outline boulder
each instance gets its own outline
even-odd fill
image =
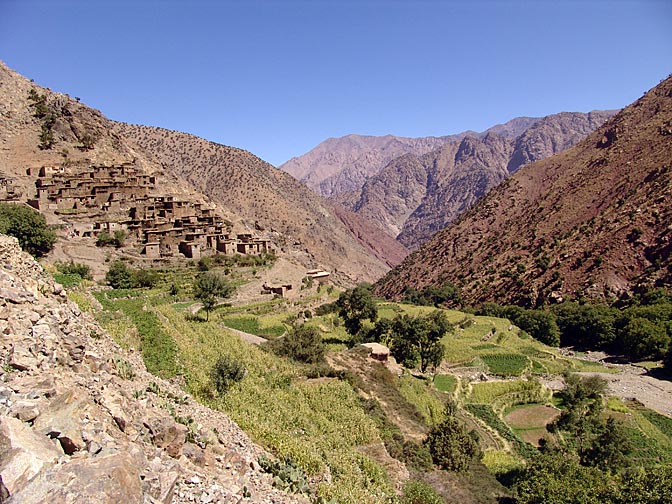
[[[47,437],[38,434],[18,419],[4,416],[0,418],[0,474],[2,475],[3,483],[11,495],[24,486],[42,470],[56,463],[61,454]]]
[[[87,401],[72,390],[67,392],[53,399],[44,412],[38,416],[34,423],[34,427],[35,431],[53,438],[58,439],[65,453],[70,455],[87,447],[82,437],[79,422],[86,406]]]
[[[187,427],[178,423],[169,416],[158,416],[158,415],[143,419],[143,423],[149,431],[151,440],[154,445],[165,450],[171,457],[176,458],[181,456],[183,446],[186,440]]]
[[[176,471],[163,471],[161,472],[151,472],[145,475],[142,485],[146,494],[152,497],[157,504],[169,504],[172,502],[175,488],[179,475]]]
[[[22,371],[27,371],[36,368],[38,365],[38,361],[36,357],[32,355],[27,346],[21,343],[16,343],[9,355],[8,364],[15,369]]]
[[[137,463],[128,452],[120,452],[105,456],[77,459],[42,472],[27,485],[9,497],[8,504],[35,504],[39,503],[62,504],[116,504],[120,503],[131,504],[143,504],[144,500],[142,484],[137,468]]]

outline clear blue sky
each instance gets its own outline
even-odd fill
[[[672,72],[672,2],[668,0],[484,1],[388,0],[0,0],[0,58],[15,70],[45,86],[75,96],[115,120],[186,131],[220,143],[245,148],[276,165],[307,151],[325,139],[350,133],[410,136],[446,135],[469,129],[480,131],[517,116],[539,116],[564,111],[620,108],[630,103]]]

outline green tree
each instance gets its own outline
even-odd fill
[[[605,474],[596,468],[584,467],[579,464],[576,456],[565,452],[550,450],[534,458],[516,479],[514,486],[517,494],[517,503],[522,504],[602,504],[614,502],[614,490],[612,482]]]
[[[285,336],[269,343],[270,347],[276,354],[288,357],[296,361],[313,364],[322,362],[326,351],[326,347],[322,339],[319,329],[304,324],[296,328],[291,329]]]
[[[627,465],[627,456],[632,451],[632,446],[627,436],[627,434],[622,424],[612,417],[610,417],[597,429],[597,433],[590,447],[579,454],[581,459],[581,463],[585,465],[594,466],[606,472],[616,472]]]
[[[417,316],[399,315],[392,321],[391,342],[391,352],[397,360],[407,367],[414,367],[419,364],[421,372],[425,372],[428,368],[438,366],[443,358],[445,349],[441,341],[443,337],[452,327],[448,321],[444,311],[436,310],[430,314]]]
[[[228,282],[228,281],[216,273],[212,272],[205,272],[198,277],[194,290],[194,297],[202,303],[203,308],[206,312],[206,320],[209,320],[209,314],[215,306],[218,298],[224,298],[228,297],[233,293],[234,289]]]
[[[480,450],[474,437],[456,417],[456,406],[452,403],[448,403],[446,407],[446,417],[444,421],[432,427],[425,440],[427,446],[435,464],[445,470],[459,472],[465,471],[469,466],[472,460],[480,456]]]
[[[557,322],[560,332],[561,345],[566,346],[574,346],[587,349],[605,349],[613,343],[615,336],[615,321],[618,310],[602,305],[581,305],[568,301],[553,308],[553,312],[556,316]]]
[[[56,239],[54,231],[47,226],[45,217],[41,213],[23,205],[7,203],[0,203],[0,232],[17,238],[22,249],[26,251],[35,257],[40,257],[46,254],[52,249]]]
[[[670,344],[670,338],[665,323],[661,321],[652,321],[646,318],[640,317],[635,317],[629,319],[619,331],[618,336],[619,345],[623,352],[632,357],[639,359],[658,359],[663,357],[667,351]]]
[[[226,356],[220,356],[210,372],[210,379],[212,384],[219,394],[225,394],[233,384],[241,381],[246,376],[246,368],[240,361]]]
[[[157,271],[152,269],[140,269],[134,272],[135,278],[135,282],[139,287],[150,288],[154,287],[159,279],[159,275]]]
[[[342,293],[336,302],[339,316],[343,319],[346,330],[352,337],[357,337],[363,329],[365,321],[368,320],[373,324],[377,318],[377,307],[371,291],[370,286],[361,285],[351,289],[347,290]]]
[[[614,499],[614,504],[667,504],[672,502],[672,465],[665,465],[661,466],[644,468],[638,468],[626,471],[620,478],[620,494],[617,499]]]
[[[115,261],[110,266],[106,274],[106,281],[113,289],[128,289],[136,286],[136,280],[134,271],[130,268],[122,261]]]
[[[419,480],[408,480],[403,487],[403,496],[401,499],[401,504],[443,504],[445,500],[431,485]]]

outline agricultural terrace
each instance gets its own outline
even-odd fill
[[[562,356],[557,350],[536,341],[506,320],[444,310],[455,329],[442,340],[446,348],[445,359],[431,379],[405,370],[400,377],[360,353],[348,350],[351,339],[336,312],[316,315],[316,307],[337,300],[339,292],[316,285],[308,288],[299,299],[289,300],[276,297],[249,303],[221,303],[213,309],[208,321],[198,314],[191,290],[198,272],[195,266],[180,273],[174,270],[161,270],[152,289],[102,290],[91,294],[85,289],[69,292],[83,311],[91,311],[122,347],[140,349],[149,371],[167,378],[179,376],[188,391],[206,405],[227,412],[252,438],[280,458],[290,457],[308,477],[312,477],[322,497],[340,502],[376,503],[388,501],[394,494],[394,482],[387,470],[390,461],[377,458],[371,447],[384,443],[389,453],[403,454],[411,445],[398,444],[402,438],[420,443],[430,427],[444,421],[444,402],[449,395],[459,402],[458,417],[479,437],[483,462],[494,475],[518,468],[537,455],[538,440],[550,436],[545,427],[559,415],[550,391],[541,382],[567,371],[613,371],[602,365]],[[606,414],[623,421],[635,448],[635,457],[648,464],[672,461],[672,420],[634,403],[610,399]],[[297,322],[317,329],[327,347],[329,364],[300,364],[242,340],[232,329],[271,340],[282,338]],[[222,393],[213,387],[212,371],[221,357],[242,367],[241,379]],[[436,308],[377,301],[379,318],[393,318],[398,314],[426,315]],[[257,272],[251,266],[226,271],[227,278],[237,286],[247,285]]]

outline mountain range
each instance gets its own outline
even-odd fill
[[[521,117],[493,127],[482,133],[467,131],[453,136],[416,138],[346,136],[339,139],[329,139],[305,155],[280,166],[321,194],[327,196],[371,222],[409,248],[417,247],[469,208],[493,187],[524,165],[553,155],[575,144],[613,115],[615,111],[594,111],[589,113],[562,113],[540,118]]]
[[[672,77],[668,79],[613,117],[575,146],[554,156],[523,167],[495,188],[451,225],[440,231],[376,284],[378,294],[399,299],[406,289],[451,283],[459,286],[466,303],[475,304],[490,301],[514,303],[533,306],[563,299],[611,299],[640,286],[669,286],[672,282],[672,225]]]

